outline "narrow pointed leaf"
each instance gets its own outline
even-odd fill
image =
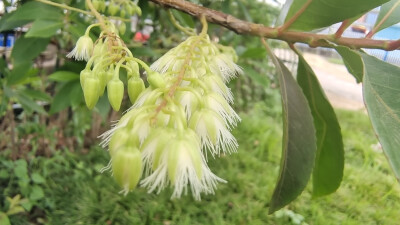
[[[400,22],[400,0],[392,0],[382,5],[382,6],[379,13],[375,26],[378,26],[376,30],[376,32],[377,32]]]
[[[292,75],[286,67],[280,60],[273,56],[272,58],[276,68],[279,80],[281,94],[282,98],[283,116],[283,139],[281,165],[279,177],[270,204],[269,212],[272,213],[288,204],[300,195],[306,186],[308,182],[313,169],[316,151],[316,144],[315,131],[311,112],[306,99],[302,91]]]
[[[299,58],[297,76],[297,80],[307,99],[314,119],[314,125],[316,130],[317,144],[317,151],[315,160],[315,164],[313,172],[313,196],[322,196],[336,191],[342,181],[344,165],[344,149],[340,126],[333,108],[327,99],[319,82],[311,67],[307,63],[301,54],[299,54]]]
[[[336,51],[340,54],[347,69],[355,78],[357,82],[358,83],[362,82],[364,71],[364,65],[360,55],[356,52],[345,46],[335,46]]]
[[[326,27],[331,25],[367,12],[389,1],[390,0],[311,0],[311,2],[307,8],[304,11],[295,21],[288,29],[292,30],[309,31],[317,29]],[[288,12],[286,16],[285,21],[286,22],[296,15],[299,11],[309,0],[297,0],[293,1]]]
[[[362,53],[361,54],[364,62],[365,72],[363,82],[363,91],[364,99],[373,127],[382,146],[385,154],[398,180],[400,180],[400,107],[400,68],[394,65],[382,61],[372,56]]]

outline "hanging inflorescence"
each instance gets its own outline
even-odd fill
[[[150,67],[132,55],[119,37],[113,25],[108,25],[108,31],[103,31],[99,38],[94,44],[88,35],[81,37],[71,55],[78,59],[84,59],[88,61],[86,68],[81,73],[81,81],[87,106],[93,108],[106,87],[110,103],[115,110],[119,110],[124,92],[124,83],[119,79],[121,67],[126,70],[128,78],[127,84],[129,97],[133,105],[112,129],[101,135],[103,139],[102,146],[108,147],[111,158],[110,165],[113,175],[125,194],[139,185],[148,189],[149,192],[159,192],[167,186],[175,188],[172,197],[179,197],[189,189],[198,201],[201,193],[214,193],[217,183],[225,181],[212,173],[207,164],[208,154],[213,157],[237,151],[238,144],[231,131],[241,119],[230,106],[233,102],[233,95],[226,84],[242,71],[234,62],[237,58],[234,49],[211,42],[204,28],[200,35],[193,35],[176,47],[170,50]],[[145,86],[139,72],[139,65],[143,67],[147,77],[148,87]]]

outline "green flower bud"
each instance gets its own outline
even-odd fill
[[[140,7],[136,6],[135,9],[137,15],[140,16],[142,15],[142,11]]]
[[[122,148],[116,152],[112,159],[112,167],[113,175],[116,181],[124,190],[125,194],[134,189],[138,183],[139,180],[142,174],[142,159],[140,151],[136,148]]]
[[[101,8],[100,5],[101,4],[99,0],[93,0],[92,3],[94,7],[97,11],[100,11]]]
[[[82,89],[84,86],[84,85],[86,78],[90,76],[92,72],[90,69],[85,68],[85,69],[80,72],[80,82]]]
[[[128,15],[132,16],[135,12],[135,9],[129,4],[127,4],[125,8],[128,13]]]
[[[100,80],[99,92],[99,96],[102,96],[104,94],[105,88],[107,84],[107,80],[106,73],[105,71],[100,71],[98,74],[99,82]]]
[[[99,3],[99,11],[101,12],[105,12],[106,8],[106,5],[104,0],[100,0]]]
[[[112,79],[114,76],[114,68],[111,68],[110,66],[109,70],[106,71],[106,77],[107,83],[112,80]]]
[[[131,71],[129,72],[128,73],[128,77],[140,77],[140,75],[139,64],[137,62],[133,61],[129,61],[127,65],[130,67]]]
[[[123,22],[119,25],[118,30],[119,28],[119,33],[123,35],[124,33],[125,35],[126,29],[126,24]]]
[[[116,4],[112,2],[112,3],[109,4],[108,9],[109,14],[113,16],[116,15],[116,14],[120,9],[119,5]]]
[[[118,79],[112,79],[112,80],[108,82],[107,86],[108,98],[111,105],[114,110],[117,111],[120,109],[121,104],[123,97],[124,90],[124,86],[122,81]]]
[[[121,9],[120,11],[120,15],[123,19],[125,17],[126,13],[124,9]]]
[[[138,96],[144,91],[145,87],[144,83],[142,79],[137,77],[131,77],[128,81],[128,92],[129,98],[132,104],[134,104]]]
[[[83,89],[85,101],[87,106],[89,109],[93,109],[97,102],[99,98],[99,90],[100,82],[98,78],[96,77],[88,77],[86,78],[85,79]]]
[[[155,88],[162,88],[166,86],[166,83],[164,79],[161,75],[160,73],[156,72],[152,72],[148,74],[147,79],[150,85]]]

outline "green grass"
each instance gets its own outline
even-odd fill
[[[215,195],[202,196],[202,201],[196,203],[190,195],[184,196],[180,199],[170,200],[171,190],[167,189],[159,194],[149,194],[144,190],[139,188],[125,196],[118,194],[120,189],[115,183],[109,173],[101,174],[96,171],[108,162],[107,152],[95,147],[86,156],[64,152],[51,159],[38,158],[31,163],[30,170],[39,172],[46,178],[45,197],[41,205],[45,212],[47,224],[82,224],[86,225],[103,224],[191,224],[313,224],[317,225],[342,224],[383,224],[387,225],[398,224],[400,208],[400,187],[380,150],[375,150],[371,147],[378,142],[373,133],[367,116],[360,112],[337,111],[344,137],[346,159],[344,180],[338,191],[331,195],[315,199],[311,198],[311,186],[296,200],[284,209],[272,215],[268,215],[268,204],[278,175],[280,158],[280,138],[281,134],[280,119],[269,117],[264,107],[258,106],[253,110],[241,116],[243,120],[234,133],[240,144],[239,153],[215,159],[210,158],[209,163],[213,172],[229,182],[219,185]],[[12,217],[13,224],[22,224],[20,214]]]

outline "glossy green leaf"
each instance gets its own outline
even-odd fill
[[[361,53],[364,63],[365,72],[363,82],[363,90],[364,100],[374,129],[376,133],[391,166],[398,180],[400,180],[400,153],[399,149],[400,145],[400,81],[400,68],[394,65],[382,61],[372,56],[362,53]]]
[[[14,67],[11,71],[7,80],[8,85],[14,85],[16,84],[27,77],[29,74],[28,72],[32,65],[32,62],[30,61],[25,61],[23,62],[19,62],[14,64]]]
[[[400,0],[392,0],[388,2],[384,4],[383,4],[380,10],[375,26],[379,26],[378,27],[377,31],[379,31],[386,28],[396,24],[400,22]]]
[[[50,40],[51,39],[45,38],[30,38],[20,37],[15,43],[11,55],[15,62],[25,62],[33,59],[39,55],[39,54],[45,50]]]
[[[273,56],[272,58],[276,68],[279,81],[282,99],[283,115],[283,139],[281,164],[279,176],[270,204],[269,212],[271,213],[285,206],[299,196],[306,186],[311,175],[314,164],[316,149],[316,141],[312,115],[306,99],[301,89],[288,69],[280,60]]]
[[[20,27],[30,22],[32,20],[15,20],[9,21],[9,18],[12,18],[15,12],[11,12],[13,13],[8,13],[2,16],[0,20],[0,32],[3,31],[10,30],[15,28]]]
[[[358,83],[362,82],[364,71],[364,67],[363,62],[360,55],[356,52],[345,46],[335,46],[336,51],[340,54],[347,69],[355,78],[357,82]]]
[[[8,20],[8,22],[14,21],[27,20],[33,21],[34,20],[38,19],[55,20],[59,20],[63,15],[62,10],[59,8],[42,3],[35,1],[30,1],[17,8],[17,9],[13,14]]]
[[[38,19],[40,20],[35,20],[32,25],[32,26],[26,34],[25,37],[39,37],[46,38],[51,37],[56,34],[57,30],[58,30],[63,26],[63,22],[59,20],[50,20]]]
[[[292,30],[309,31],[317,29],[326,27],[331,25],[367,12],[370,10],[375,8],[384,3],[388,2],[390,0],[297,0],[292,2],[289,10],[285,18],[285,23],[289,20],[299,12],[307,2],[311,1],[311,2],[301,15],[291,25],[288,29]]]
[[[79,80],[79,74],[73,72],[67,71],[57,71],[48,76],[49,81],[50,80],[62,82],[77,80]]]
[[[65,109],[71,105],[71,99],[75,99],[74,98],[70,98],[77,94],[71,91],[77,87],[75,86],[79,86],[80,89],[80,85],[79,81],[71,81],[62,85],[60,89],[56,91],[56,95],[54,96],[52,104],[51,103],[49,114],[53,114],[62,110]]]
[[[323,90],[315,74],[301,54],[299,54],[299,58],[297,74],[297,80],[307,99],[314,119],[314,125],[316,130],[317,144],[317,151],[315,160],[315,164],[313,172],[313,196],[320,196],[332,193],[339,187],[343,177],[344,161],[344,149],[340,126],[333,108],[327,99]]]

